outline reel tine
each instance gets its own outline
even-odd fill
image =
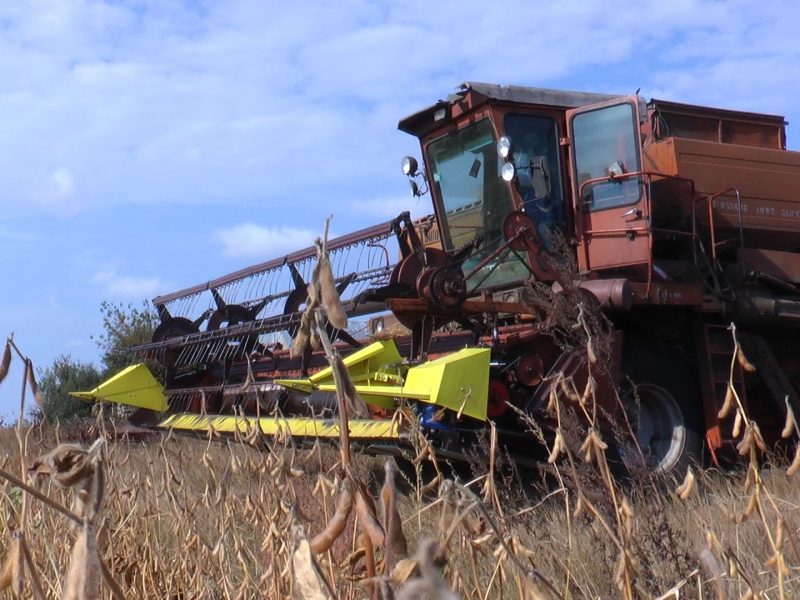
[[[182,348],[176,360],[176,365],[180,365],[191,364],[188,362],[191,352],[191,347],[186,347]]]
[[[196,364],[199,362],[201,362],[200,357],[203,351],[203,346],[200,344],[193,344],[193,350],[190,356],[190,364]]]

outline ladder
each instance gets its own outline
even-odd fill
[[[699,372],[702,391],[707,444],[715,464],[717,464],[716,450],[734,445],[733,430],[736,407],[729,411],[725,418],[720,419],[718,415],[724,404],[729,385],[732,384],[741,402],[747,411],[747,399],[743,369],[734,356],[735,346],[730,330],[724,325],[705,323],[698,332],[699,339],[697,346]]]

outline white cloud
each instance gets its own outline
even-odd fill
[[[230,228],[217,230],[213,234],[214,239],[222,244],[225,256],[254,258],[266,260],[310,246],[320,234],[304,229],[289,227],[277,227],[273,228],[260,226],[252,223],[244,223]]]
[[[57,169],[52,176],[52,180],[55,186],[56,195],[62,198],[67,198],[73,195],[75,189],[75,185],[73,176],[69,169],[61,167]]]
[[[0,222],[0,250],[4,250],[7,243],[9,250],[17,248],[17,244],[33,244],[42,241],[42,235],[38,232],[30,230],[22,230],[11,228]]]
[[[699,0],[588,3],[575,0],[546,4],[509,0],[502,11],[488,10],[484,1],[440,2],[437,17],[422,0],[397,5],[363,0],[312,6],[297,4],[276,11],[246,0],[206,4],[85,1],[0,7],[4,33],[0,43],[0,113],[16,116],[0,124],[0,154],[8,158],[0,168],[0,195],[32,210],[59,210],[59,202],[28,202],[40,194],[34,183],[59,172],[54,188],[81,200],[70,204],[73,210],[126,203],[255,204],[278,209],[285,196],[297,193],[297,172],[302,173],[302,191],[319,205],[344,197],[354,172],[385,196],[404,190],[391,162],[414,141],[393,130],[398,118],[449,93],[458,82],[469,79],[605,91],[668,90],[674,100],[711,101],[773,112],[795,112],[800,82],[792,76],[799,58],[792,28],[800,9],[789,0],[756,7],[750,2]],[[764,78],[762,68],[731,69],[749,59],[781,66]],[[707,72],[713,74],[713,85],[705,85]]]
[[[157,292],[163,292],[164,288],[164,284],[156,277],[137,277],[126,275],[122,275],[113,270],[99,271],[93,276],[93,281],[104,286],[105,293],[109,294],[112,300],[132,300],[137,301],[152,298]]]

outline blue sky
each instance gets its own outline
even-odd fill
[[[800,7],[794,0],[686,0],[621,2],[507,0],[502,3],[351,0],[283,3],[264,1],[31,0],[0,4],[0,277],[0,336],[10,334],[40,368],[61,353],[96,362],[97,350],[90,336],[100,332],[100,301],[138,302],[307,245],[320,230],[325,215],[334,213],[333,231],[340,233],[384,220],[407,208],[427,213],[426,200],[412,200],[398,167],[401,155],[418,152],[414,139],[395,130],[398,119],[449,94],[461,81],[470,80],[625,94],[640,88],[642,96],[787,115],[790,148],[800,148],[800,46],[796,30]],[[19,363],[0,389],[0,415],[11,415],[19,401]]]

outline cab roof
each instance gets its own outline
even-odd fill
[[[434,119],[434,113],[444,107],[450,107],[467,99],[473,109],[489,101],[493,101],[561,109],[569,109],[612,100],[622,95],[559,90],[544,88],[474,82],[464,82],[447,98],[408,116],[399,122],[398,129],[421,138],[441,124]],[[709,127],[716,128],[721,120],[725,124],[735,123],[740,128],[753,126],[766,131],[767,140],[754,144],[785,148],[785,121],[783,116],[693,105],[653,99],[648,104],[648,109],[657,111],[661,119],[683,122],[686,118],[709,123]],[[749,143],[736,138],[735,143]],[[673,131],[681,131],[681,127],[674,126]],[[697,137],[692,134],[685,137]]]
[[[407,133],[420,137],[438,125],[433,118],[434,112],[444,106],[458,103],[471,93],[477,97],[476,105],[489,100],[568,109],[606,101],[619,97],[620,95],[558,90],[553,89],[510,85],[504,85],[476,82],[463,82],[457,89],[456,93],[449,95],[446,100],[442,100],[401,120],[397,128]]]

